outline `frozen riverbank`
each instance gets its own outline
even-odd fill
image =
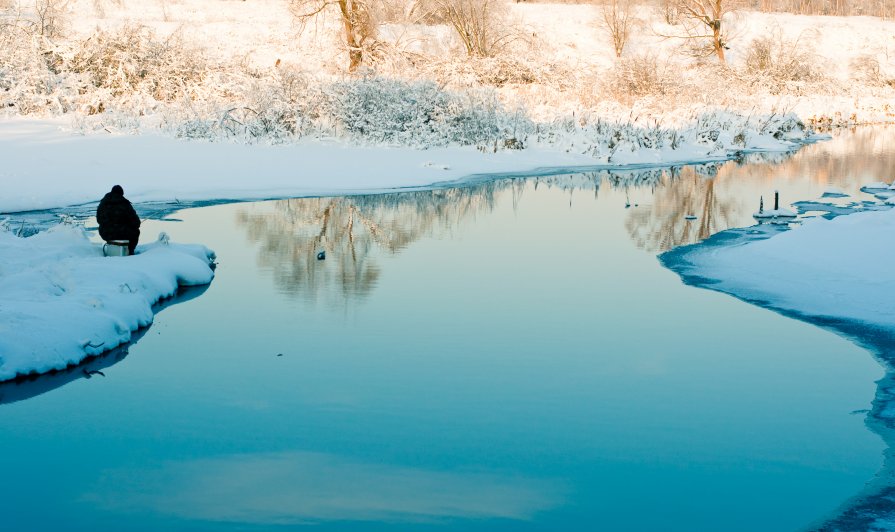
[[[803,226],[763,239],[735,238],[721,234],[701,244],[676,249],[661,255],[663,262],[689,282],[726,293],[789,314],[816,320],[850,321],[879,330],[891,335],[895,334],[895,279],[891,277],[890,265],[895,257],[895,250],[886,244],[895,230],[895,209],[861,212],[832,219],[816,218],[804,221]]]
[[[461,180],[477,174],[523,173],[546,167],[587,168],[617,168],[629,166],[661,166],[728,159],[743,151],[791,151],[815,139],[792,117],[781,117],[763,131],[748,129],[748,117],[738,122],[720,114],[715,124],[698,123],[677,133],[679,142],[652,148],[644,138],[643,145],[601,137],[599,131],[589,138],[584,131],[576,131],[555,144],[484,152],[471,145],[423,149],[400,147],[363,147],[328,141],[308,141],[278,146],[224,142],[189,141],[152,133],[134,135],[105,133],[75,134],[64,120],[11,119],[0,121],[0,158],[5,162],[0,172],[0,185],[5,191],[0,200],[0,213],[49,209],[98,201],[114,184],[121,184],[132,202],[171,201],[242,200],[359,193],[425,187],[442,182]]]
[[[63,369],[129,341],[133,332],[152,323],[155,303],[175,294],[179,287],[207,284],[212,281],[214,253],[203,246],[157,242],[139,246],[139,255],[123,258],[105,258],[100,245],[90,242],[82,228],[61,225],[29,238],[20,238],[7,231],[0,231],[0,381],[24,375]]]

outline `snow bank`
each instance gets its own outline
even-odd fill
[[[101,246],[89,241],[83,229],[66,224],[27,238],[20,238],[7,231],[0,231],[0,381],[23,375],[62,369],[127,342],[133,332],[153,322],[153,305],[161,299],[174,295],[179,287],[211,283],[213,276],[211,265],[215,254],[203,246],[156,242],[139,246],[137,255],[122,258],[104,257]]]
[[[815,218],[805,221],[803,225],[762,240],[732,239],[721,234],[701,244],[673,250],[662,255],[661,260],[684,278],[697,279],[697,284],[720,291],[782,311],[818,319],[845,320],[895,333],[895,279],[891,274],[891,265],[895,257],[895,249],[888,243],[895,232],[895,209],[881,211],[861,212],[831,219]]]
[[[584,128],[576,124],[567,129],[560,127],[550,137],[523,149],[482,150],[473,146],[451,146],[427,149],[358,146],[329,140],[306,140],[292,144],[276,145],[186,140],[146,132],[138,135],[99,133],[75,134],[64,119],[19,118],[0,120],[0,190],[0,213],[48,209],[95,202],[115,184],[121,184],[131,202],[164,201],[244,200],[373,192],[431,186],[443,182],[453,182],[479,174],[530,173],[544,168],[573,167],[592,169],[659,166],[727,160],[743,150],[793,150],[810,140],[807,132],[783,118],[775,128],[761,132],[750,129],[744,116],[740,122],[720,113],[716,125],[700,121],[684,131],[649,130],[593,124]],[[741,131],[740,141],[733,138]]]

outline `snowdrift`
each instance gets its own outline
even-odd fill
[[[214,253],[203,246],[158,242],[139,246],[137,255],[129,257],[104,257],[101,245],[89,241],[83,229],[67,225],[59,226],[28,238],[20,238],[7,231],[0,231],[0,381],[26,375],[64,369],[129,341],[134,332],[153,323],[153,305],[163,299],[174,295],[179,287],[209,284],[213,278]]]
[[[805,221],[803,226],[764,238],[765,234],[751,237],[747,229],[721,233],[702,243],[669,251],[660,257],[663,263],[690,283],[727,293],[739,298],[792,315],[800,316],[818,322],[850,322],[891,335],[895,332],[895,281],[889,271],[895,252],[888,243],[895,228],[895,209],[854,213],[832,219],[816,218]]]

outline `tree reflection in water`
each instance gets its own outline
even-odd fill
[[[678,167],[655,171],[652,204],[631,211],[626,218],[625,227],[637,247],[652,252],[661,252],[682,245],[700,241],[719,231],[733,226],[734,221],[740,218],[740,204],[735,197],[720,197],[714,192],[719,167],[716,163],[696,166]],[[696,220],[687,220],[687,214],[696,216]]]
[[[886,149],[895,137],[895,129],[880,128],[852,133],[790,153],[746,154],[738,161],[657,169],[593,172],[491,181],[458,188],[391,194],[275,201],[272,209],[255,210],[249,206],[239,211],[238,222],[246,227],[250,238],[261,244],[259,264],[271,271],[279,290],[313,301],[333,302],[367,296],[375,287],[380,275],[379,255],[395,254],[419,239],[452,231],[463,220],[491,210],[509,194],[514,209],[525,195],[535,193],[541,187],[574,191],[593,191],[598,208],[605,208],[599,195],[601,186],[640,200],[624,211],[625,230],[637,247],[655,253],[697,242],[725,229],[752,225],[760,194],[768,201],[779,187],[783,203],[818,197],[825,187],[835,186],[857,198],[865,175],[884,175],[883,169],[895,164],[895,150]],[[320,264],[317,253],[325,248],[328,258]]]
[[[660,252],[681,245],[700,241],[717,232],[735,226],[743,217],[744,212],[752,213],[736,196],[718,197],[715,192],[715,185],[722,163],[712,163],[692,166],[638,170],[593,172],[571,176],[556,176],[537,180],[561,188],[598,190],[606,182],[612,189],[624,191],[628,198],[628,191],[649,189],[652,199],[627,211],[625,219],[626,230],[637,247],[652,252]],[[697,220],[686,220],[688,214],[697,215]],[[776,159],[784,154],[772,154]]]
[[[486,183],[475,187],[376,195],[281,200],[273,202],[273,211],[252,212],[249,208],[238,211],[237,222],[247,228],[249,238],[260,243],[259,264],[273,272],[275,283],[283,292],[316,301],[337,294],[347,299],[367,296],[374,288],[381,273],[376,258],[377,253],[395,254],[422,237],[435,236],[451,229],[462,220],[493,208],[497,191],[513,186],[509,181]],[[317,252],[327,250],[326,261],[318,261]]]

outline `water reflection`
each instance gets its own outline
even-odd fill
[[[835,187],[848,195],[844,201],[870,197],[858,191],[864,182],[889,173],[895,165],[895,152],[888,147],[895,143],[895,128],[861,129],[805,148],[798,152],[745,154],[737,161],[657,169],[593,172],[500,180],[456,188],[394,194],[281,200],[273,203],[273,208],[259,208],[253,203],[240,210],[236,221],[246,229],[249,239],[259,243],[258,263],[271,272],[276,286],[285,293],[312,302],[332,305],[369,296],[381,276],[382,255],[396,254],[424,237],[436,237],[450,231],[464,220],[490,213],[501,196],[510,193],[514,207],[542,186],[566,189],[571,193],[592,190],[596,209],[608,207],[600,201],[601,188],[611,196],[624,194],[624,223],[628,236],[639,249],[655,253],[703,240],[722,230],[753,225],[752,213],[757,210],[760,196],[770,200],[775,189],[781,190],[781,207],[800,200],[820,198],[828,187]],[[327,260],[318,262],[317,253],[326,250]]]
[[[0,383],[0,405],[9,404],[33,398],[43,394],[57,389],[79,379],[91,378],[98,373],[104,378],[103,370],[123,360],[129,353],[129,348],[143,337],[148,328],[135,332],[130,342],[95,357],[92,357],[78,365],[58,371],[25,377]]]
[[[537,513],[561,505],[563,488],[559,482],[479,472],[441,471],[360,461],[335,454],[300,451],[243,454],[165,463],[155,468],[104,471],[95,490],[85,495],[84,499],[108,509],[127,512],[150,511],[192,520],[277,525],[309,524],[324,521],[428,522],[444,519],[530,519]]]
[[[273,202],[273,209],[255,210],[250,205],[238,211],[236,222],[246,228],[249,239],[259,243],[259,265],[273,272],[273,278],[279,289],[288,294],[301,294],[303,298],[315,301],[336,293],[343,298],[357,298],[369,295],[380,275],[380,266],[376,258],[377,253],[395,254],[425,236],[433,236],[448,231],[462,220],[493,208],[496,193],[511,184],[505,181],[485,184],[475,187],[380,195],[280,200]],[[326,251],[326,261],[318,261],[318,251]]]
[[[716,178],[712,175],[707,176],[696,167],[671,168],[663,173],[659,185],[654,187],[650,205],[630,212],[625,221],[625,226],[631,238],[639,248],[649,251],[660,251],[702,240],[719,231],[733,226],[739,218],[741,206],[735,199],[716,195]],[[711,174],[717,174],[719,168],[713,165]]]

